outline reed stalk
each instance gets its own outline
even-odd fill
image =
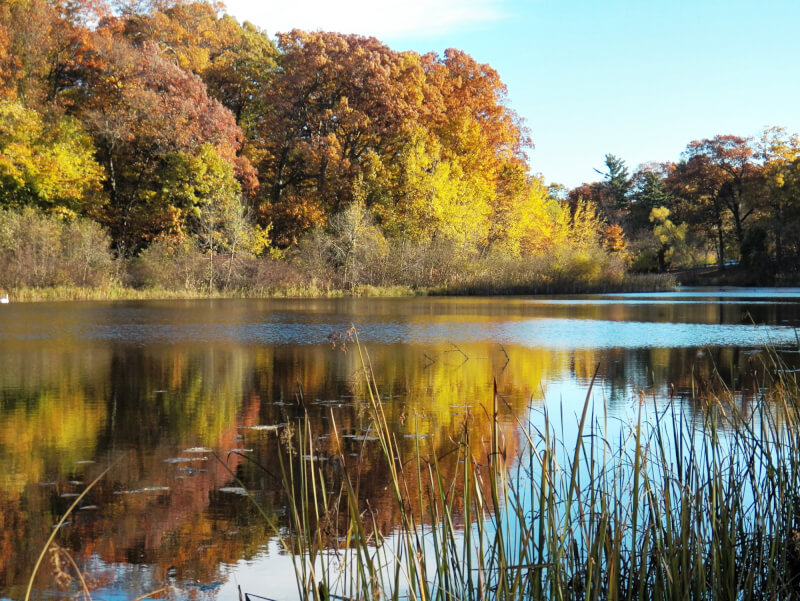
[[[432,451],[417,438],[413,459],[401,462],[394,428],[388,423],[366,352],[360,347],[371,422],[369,433],[377,437],[380,451],[368,459],[385,463],[396,522],[392,532],[380,532],[378,516],[360,491],[359,460],[345,456],[337,437],[339,475],[334,491],[318,463],[284,456],[282,464],[290,505],[299,592],[302,599],[409,599],[415,601],[494,600],[500,601],[579,600],[752,600],[800,598],[800,436],[800,397],[794,373],[773,362],[761,366],[760,393],[746,402],[731,389],[722,388],[719,397],[660,406],[643,398],[633,421],[612,427],[604,406],[600,412],[590,385],[573,438],[566,437],[564,410],[555,418],[546,411],[522,426],[520,451],[509,457],[500,427],[501,407],[496,392],[486,413],[490,436],[478,445],[472,415],[449,451]],[[314,434],[303,418],[297,424],[299,454],[315,456]],[[334,527],[336,544],[321,532]]]

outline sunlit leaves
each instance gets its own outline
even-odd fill
[[[264,109],[259,105],[261,92],[272,76],[277,55],[275,46],[266,34],[250,23],[239,24],[232,16],[219,15],[218,6],[202,2],[182,3],[153,8],[149,13],[128,13],[124,21],[126,37],[137,44],[149,40],[157,43],[164,53],[182,68],[201,76],[208,87],[210,94],[233,112],[239,124],[246,128],[260,116],[254,111]]]
[[[16,97],[16,87],[15,85],[19,62],[10,52],[9,48],[10,44],[7,27],[2,23],[8,19],[3,19],[0,14],[0,100],[5,99],[10,99]],[[4,12],[8,10],[7,8],[0,8],[0,12]]]
[[[656,207],[651,210],[650,220],[654,225],[653,234],[661,246],[658,255],[661,269],[667,266],[685,266],[691,264],[691,249],[687,244],[688,225],[684,223],[677,225],[669,219],[670,212],[667,207]]]
[[[329,33],[293,31],[279,36],[280,57],[277,72],[264,91],[262,102],[266,110],[257,125],[256,139],[248,145],[248,152],[261,158],[258,164],[261,174],[266,212],[276,218],[276,233],[284,244],[294,242],[305,228],[325,223],[315,215],[319,211],[331,215],[354,198],[354,186],[359,176],[367,177],[373,161],[394,160],[402,150],[401,134],[405,125],[415,117],[422,93],[405,84],[421,81],[422,67],[372,38]]]
[[[429,242],[436,236],[455,242],[474,245],[485,242],[489,207],[479,193],[479,182],[470,181],[458,163],[444,157],[441,145],[423,130],[418,129],[409,135],[409,142],[395,164],[390,167],[391,175],[383,174],[389,185],[386,196],[388,203],[376,207],[387,231],[395,236],[416,242]]]
[[[771,235],[776,263],[783,268],[788,257],[800,257],[800,140],[796,134],[790,134],[782,128],[773,127],[764,131],[756,147],[762,161],[761,176],[764,189],[760,199],[763,204],[760,214],[762,225]]]
[[[74,213],[96,214],[100,200],[99,192],[105,172],[94,159],[95,150],[91,139],[75,119],[55,116],[47,118],[14,102],[0,101],[0,203],[9,206],[28,204],[51,210],[63,210]]]
[[[180,216],[180,221],[173,224],[173,229],[165,232],[174,235],[198,234],[208,213],[214,211],[224,214],[229,211],[238,201],[241,195],[241,188],[235,178],[232,165],[220,157],[211,144],[205,144],[194,154],[180,152],[165,157],[165,167],[162,173],[162,185],[156,205],[173,207]]]
[[[232,114],[217,101],[208,96],[205,86],[199,77],[181,69],[165,58],[154,44],[148,43],[141,49],[134,48],[122,40],[114,39],[102,50],[106,66],[93,74],[93,83],[82,104],[82,115],[98,141],[100,148],[99,156],[105,165],[109,177],[107,189],[111,198],[111,210],[108,217],[119,245],[126,249],[136,249],[163,232],[174,227],[163,219],[170,210],[168,205],[157,205],[155,200],[162,197],[164,184],[161,180],[167,163],[176,153],[193,154],[198,152],[204,144],[210,144],[219,156],[230,162],[237,161],[236,153],[240,146],[241,131],[236,125]]]
[[[513,256],[545,252],[577,238],[574,214],[546,193],[541,179],[531,176],[524,151],[532,145],[522,122],[508,106],[505,87],[496,70],[459,50],[448,49],[441,55],[397,52],[373,38],[335,33],[293,31],[279,35],[276,44],[256,26],[239,23],[214,3],[165,0],[118,1],[111,12],[103,0],[33,0],[31,5],[16,0],[0,9],[0,71],[11,74],[2,93],[46,114],[71,114],[91,134],[96,161],[104,168],[103,196],[108,200],[99,218],[110,229],[117,252],[127,257],[138,253],[158,239],[192,236],[212,264],[214,250],[263,248],[268,237],[285,250],[316,229],[336,238],[334,218],[361,202],[388,245],[434,245],[465,260],[498,252]],[[8,23],[25,16],[25,27],[9,30]],[[594,241],[600,240],[602,228],[595,224]],[[21,48],[35,49],[23,57]]]
[[[743,250],[745,223],[751,216],[755,208],[754,196],[750,186],[757,174],[754,158],[754,154],[750,139],[727,135],[721,135],[714,138],[691,142],[687,148],[686,155],[690,163],[692,160],[704,162],[710,170],[714,171],[714,177],[719,179],[720,183],[715,196],[731,217],[740,256]]]

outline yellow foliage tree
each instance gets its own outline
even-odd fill
[[[83,214],[94,215],[104,200],[100,193],[105,173],[94,157],[94,144],[77,121],[68,117],[55,117],[48,119],[14,101],[0,101],[0,205],[11,206],[33,205],[51,211],[57,210],[69,214]]]
[[[490,208],[487,202],[491,192],[484,181],[469,178],[458,163],[444,157],[441,144],[421,128],[410,133],[410,141],[394,166],[389,167],[391,180],[390,188],[384,196],[385,202],[377,204],[375,209],[386,231],[392,235],[414,242],[427,242],[439,238],[467,246],[474,246],[485,243],[488,231],[488,220]]]
[[[570,231],[569,237],[569,241],[576,250],[587,251],[597,246],[600,242],[601,236],[606,224],[595,203],[587,200],[579,200],[572,215]]]
[[[673,266],[684,265],[691,263],[691,253],[687,241],[688,226],[685,222],[677,226],[669,219],[670,211],[667,207],[656,207],[651,210],[650,221],[654,223],[653,234],[661,245],[658,255],[659,265],[661,269],[671,265]]]

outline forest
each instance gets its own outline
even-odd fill
[[[797,282],[800,272],[800,138],[776,126],[753,138],[724,135],[689,142],[678,162],[645,164],[632,171],[622,158],[608,154],[596,181],[571,189],[548,183],[529,161],[534,144],[523,120],[511,109],[505,86],[494,69],[455,49],[425,54],[394,51],[373,37],[293,30],[275,36],[226,14],[221,4],[167,0],[7,0],[0,4],[0,287],[21,298],[43,289],[95,290],[107,296],[137,289],[189,295],[241,294],[245,295],[420,292],[471,293],[560,292],[667,287],[698,276],[709,265],[723,282],[744,284]]]

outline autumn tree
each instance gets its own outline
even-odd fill
[[[29,2],[16,1],[0,3],[0,48],[4,48],[0,53],[3,75],[0,79],[0,84],[6,91],[4,95],[20,98],[27,105],[39,108],[43,105],[47,93],[51,50],[54,46],[53,30],[58,18],[57,11],[43,0],[33,0]]]
[[[423,118],[430,129],[436,134],[452,157],[457,158],[464,164],[467,171],[485,173],[489,176],[497,176],[505,163],[524,161],[524,149],[532,144],[517,115],[507,107],[507,90],[496,71],[488,65],[477,62],[465,52],[451,48],[446,50],[443,58],[433,53],[422,57],[425,68],[427,84],[424,90],[426,94]]]
[[[669,266],[685,266],[691,263],[691,251],[687,239],[688,225],[684,223],[677,225],[669,219],[670,211],[667,207],[662,206],[651,209],[650,220],[653,224],[653,234],[660,246],[657,253],[659,269],[663,271]]]
[[[720,194],[723,182],[722,173],[714,167],[705,156],[695,156],[688,159],[686,157],[671,168],[666,181],[666,187],[673,199],[672,207],[678,221],[687,223],[697,238],[704,241],[709,248],[713,248],[716,255],[717,264],[724,269],[728,249],[730,245],[731,225]]]
[[[607,224],[594,203],[585,200],[579,202],[575,209],[572,213],[570,227],[569,241],[573,248],[583,251],[587,251],[599,245],[602,241],[602,235]]]
[[[221,251],[236,247],[240,234],[236,231],[242,211],[241,200],[241,187],[234,177],[233,166],[222,158],[211,144],[205,144],[192,154],[180,152],[167,156],[164,171],[161,205],[167,208],[175,217],[173,224],[175,230],[169,233],[180,237],[191,233],[207,256],[207,284],[209,290],[214,289],[215,281],[220,278],[215,265],[215,256]]]
[[[527,192],[529,185],[527,171],[523,166],[509,163],[498,173],[495,188],[490,196],[488,219],[488,230],[484,249],[495,247],[501,247],[512,255],[519,255],[520,249],[520,243],[527,225],[524,218],[528,216],[523,203],[531,198]]]
[[[9,6],[0,6],[0,100],[4,99],[9,100],[16,98],[17,93],[16,86],[20,63],[18,59],[10,53],[10,40],[7,27],[4,23],[8,23]]]
[[[687,163],[698,163],[710,184],[715,187],[714,193],[715,201],[731,217],[739,257],[741,258],[744,250],[746,225],[756,208],[753,186],[758,175],[754,159],[754,151],[751,139],[728,135],[720,135],[713,138],[690,142],[686,151]]]
[[[507,256],[516,257],[529,254],[546,252],[565,243],[568,236],[566,223],[569,215],[569,207],[558,200],[551,197],[549,192],[540,178],[529,176],[524,170],[515,170],[501,178],[492,212],[489,217],[490,225],[489,246],[498,250]]]
[[[479,63],[462,51],[448,48],[443,55],[429,54],[422,57],[426,78],[423,121],[441,145],[443,157],[457,165],[474,193],[479,213],[485,215],[485,224],[473,223],[468,226],[474,231],[486,230],[481,234],[483,248],[505,243],[510,215],[517,215],[514,206],[525,202],[528,192],[526,185],[527,171],[525,149],[532,145],[525,129],[518,117],[507,105],[507,90],[496,71],[488,65]]]
[[[102,0],[12,0],[0,8],[0,28],[4,28],[8,39],[7,48],[13,59],[11,66],[11,77],[16,83],[17,97],[28,107],[43,111],[49,103],[69,101],[60,97],[62,91],[74,81],[77,73],[92,51],[93,28],[109,14],[109,6]]]
[[[519,254],[522,241],[530,228],[526,218],[531,199],[544,197],[541,185],[529,177],[523,149],[531,144],[518,118],[506,105],[506,89],[495,70],[460,51],[448,48],[443,57],[433,54],[422,56],[406,55],[408,61],[421,64],[424,70],[424,82],[413,81],[425,100],[418,108],[419,120],[413,127],[406,126],[400,140],[404,142],[399,153],[385,161],[389,175],[382,178],[390,183],[385,187],[377,210],[388,231],[412,241],[429,241],[436,237],[485,253],[493,248]]]
[[[579,203],[585,201],[591,202],[599,208],[611,206],[607,188],[600,182],[594,182],[592,183],[584,183],[576,187],[569,190],[566,195],[566,202],[572,211],[576,210]]]
[[[760,220],[761,226],[771,237],[775,262],[779,270],[790,268],[791,263],[800,256],[800,138],[795,134],[791,134],[782,128],[774,127],[765,130],[761,135],[756,146],[757,157],[760,164],[760,176],[762,186]]]
[[[161,233],[173,228],[176,215],[162,199],[162,177],[166,163],[177,153],[194,154],[205,144],[211,144],[222,159],[235,163],[242,135],[231,113],[208,95],[204,84],[199,78],[165,59],[155,45],[147,43],[140,50],[118,37],[111,37],[102,51],[102,67],[85,73],[91,84],[81,91],[81,116],[94,136],[99,149],[98,156],[107,173],[107,189],[110,199],[108,219],[119,248],[124,253],[134,251]]]
[[[267,110],[257,127],[258,151],[264,154],[258,164],[263,186],[264,214],[275,222],[275,231],[280,243],[285,245],[296,241],[301,232],[324,222],[325,215],[335,213],[353,198],[353,184],[363,172],[367,162],[379,161],[397,152],[403,126],[416,116],[421,98],[410,83],[420,76],[420,67],[372,38],[323,32],[308,33],[295,30],[278,36],[278,47],[281,52],[276,75],[266,87],[262,101]]]
[[[446,157],[441,143],[429,131],[419,128],[410,137],[402,152],[380,177],[384,182],[381,193],[372,188],[371,196],[380,200],[373,205],[385,231],[404,242],[429,244],[436,239],[452,242],[463,250],[477,248],[486,244],[490,209],[485,196],[481,197],[479,188],[468,178],[459,162]]]
[[[571,217],[570,205],[566,200],[566,190],[559,186],[546,188],[540,178],[530,178],[528,187],[529,201],[524,209],[524,219],[527,223],[520,250],[525,254],[546,253],[553,249],[568,244],[569,232],[569,225]]]
[[[207,85],[209,94],[218,100],[233,113],[238,124],[247,132],[267,108],[260,104],[264,88],[271,78],[276,64],[277,49],[266,33],[250,23],[239,24],[232,16],[220,14],[220,5],[203,2],[153,3],[145,8],[139,6],[135,12],[129,6],[124,14],[124,35],[138,46],[149,40],[157,43],[164,54],[184,69],[200,76]]]
[[[0,205],[8,207],[33,206],[52,212],[59,212],[74,216],[78,214],[98,217],[104,201],[101,191],[105,172],[95,159],[95,148],[91,138],[76,119],[56,114],[44,116],[31,109],[26,109],[19,102],[0,101]]]

